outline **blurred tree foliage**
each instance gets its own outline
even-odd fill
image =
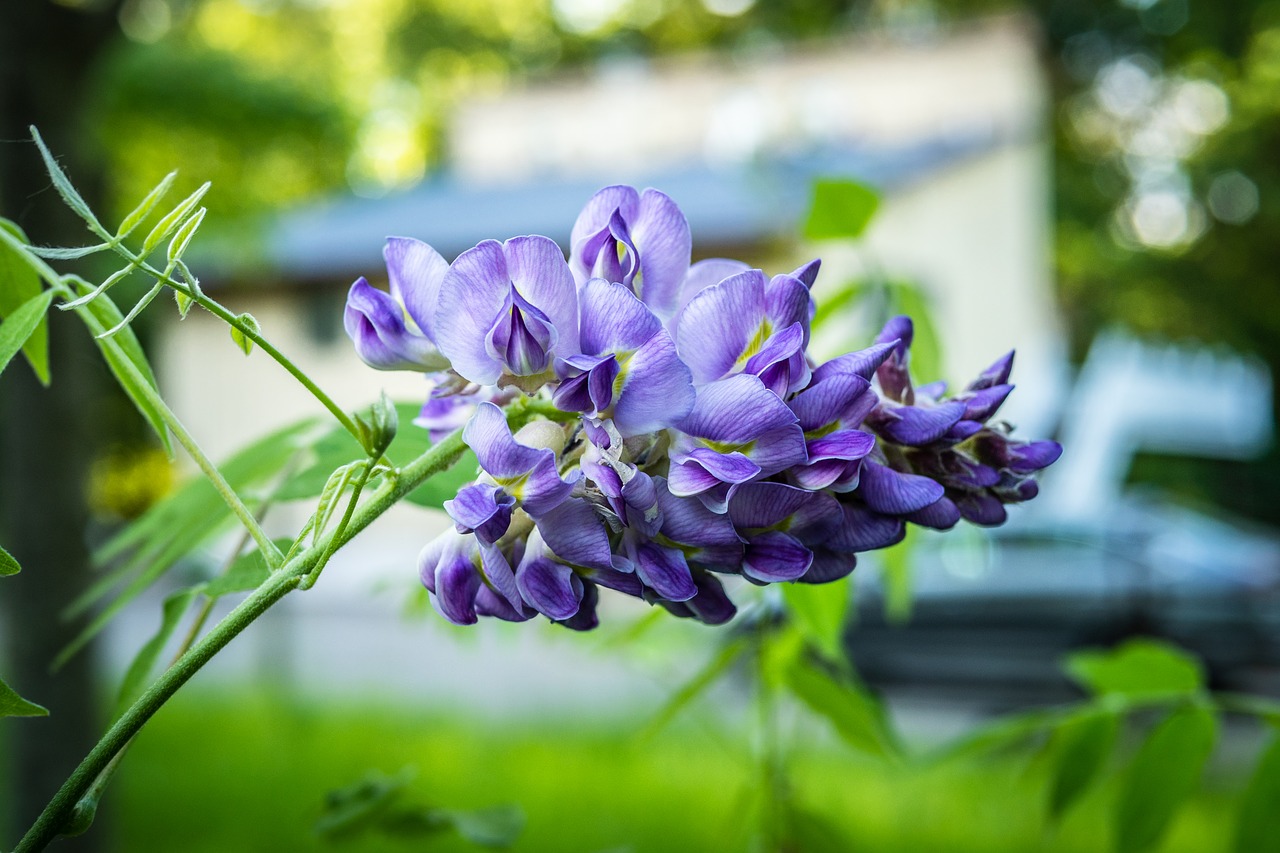
[[[443,121],[467,97],[532,77],[568,73],[612,60],[717,48],[731,56],[773,49],[784,42],[870,28],[917,38],[951,19],[1014,11],[1039,21],[1054,98],[1058,279],[1075,357],[1082,358],[1096,330],[1117,323],[1158,338],[1220,342],[1257,354],[1280,371],[1280,239],[1280,79],[1280,3],[1247,0],[1222,5],[1176,0],[962,0],[944,5],[921,0],[180,0],[127,0],[119,16],[128,41],[108,58],[100,75],[95,106],[114,202],[125,207],[173,163],[215,182],[209,205],[221,216],[259,213],[342,187],[370,196],[413,184],[447,159]],[[1195,497],[1280,523],[1280,454],[1273,452],[1263,465],[1146,459],[1137,473]]]

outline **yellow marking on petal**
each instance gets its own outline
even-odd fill
[[[522,500],[524,490],[529,478],[529,474],[525,473],[511,478],[494,478],[495,482],[505,491],[517,500]]]
[[[811,440],[816,439],[837,431],[839,425],[838,420],[822,427],[817,428],[813,430],[807,431],[803,434],[806,440]]]
[[[754,446],[755,442],[751,441],[743,443],[722,442],[704,438],[699,438],[698,441],[708,448],[713,450],[718,453],[725,454],[736,452],[749,453]]]
[[[772,325],[766,317],[761,322],[754,334],[747,344],[745,349],[735,362],[732,369],[733,373],[742,370],[749,359],[760,351],[773,334]]]

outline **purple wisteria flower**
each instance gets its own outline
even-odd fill
[[[858,554],[901,542],[909,523],[945,530],[963,520],[983,526],[1004,523],[1007,505],[1033,499],[1038,489],[1034,476],[1062,453],[1056,441],[1017,441],[1006,423],[992,420],[1009,393],[1013,353],[1006,354],[957,394],[941,383],[916,386],[910,372],[911,320],[892,318],[872,345],[819,364],[808,351],[818,261],[772,277],[737,260],[714,258],[690,264],[690,227],[674,201],[658,191],[616,186],[603,189],[588,202],[571,231],[568,259],[554,242],[539,235],[484,241],[449,264],[427,245],[404,237],[387,241],[388,294],[357,280],[348,298],[345,323],[361,358],[377,368],[427,371],[430,393],[417,421],[437,440],[457,428],[480,464],[476,478],[443,505],[453,525],[422,549],[418,570],[437,610],[452,623],[469,624],[484,616],[519,622],[539,615],[575,631],[596,627],[604,605],[601,588],[663,607],[675,615],[721,625],[737,612],[721,578],[734,575],[752,584],[831,582],[854,571]]]

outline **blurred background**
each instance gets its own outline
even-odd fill
[[[420,237],[450,257],[484,238],[543,232],[564,244],[579,207],[603,184],[654,186],[674,197],[691,220],[695,257],[736,256],[775,274],[820,255],[821,355],[863,347],[890,312],[917,316],[916,376],[964,383],[1011,347],[1019,349],[1007,415],[1025,437],[1056,437],[1068,448],[1035,501],[998,530],[912,536],[903,547],[861,561],[847,646],[856,665],[910,738],[936,743],[993,713],[1072,698],[1057,661],[1068,650],[1146,633],[1174,640],[1203,658],[1215,688],[1280,693],[1280,454],[1275,447],[1273,378],[1280,360],[1280,2],[838,0],[9,0],[0,6],[0,209],[38,243],[75,246],[86,239],[56,198],[26,129],[34,123],[106,222],[119,220],[171,169],[181,169],[174,198],[213,181],[191,264],[209,292],[260,325],[345,407],[367,405],[383,387],[399,402],[421,401],[421,377],[375,373],[356,360],[340,324],[346,289],[357,275],[384,280],[380,249],[387,234]],[[519,802],[530,818],[520,850],[652,850],[734,848],[736,792],[746,784],[746,695],[730,676],[661,735],[637,739],[679,684],[716,655],[722,637],[613,600],[596,635],[493,624],[458,632],[425,608],[412,568],[420,546],[444,525],[438,512],[405,506],[339,556],[315,591],[291,598],[231,646],[138,741],[98,830],[64,849],[312,849],[322,794],[375,769],[417,768],[420,795],[448,806]],[[50,675],[48,663],[86,624],[61,614],[94,577],[89,551],[192,474],[166,461],[78,328],[53,318],[53,387],[43,390],[22,366],[0,378],[0,540],[27,568],[0,592],[5,679],[54,716],[5,722],[2,838],[16,837],[94,740],[132,654],[155,633],[166,591],[216,570],[236,543],[216,536],[155,589],[139,595],[89,648]],[[870,849],[1022,849],[1042,841],[1034,821],[1020,821],[1018,776],[985,770],[898,775],[831,751],[813,730],[796,779]],[[156,304],[138,323],[165,394],[215,460],[319,408],[261,353],[240,357],[219,321]],[[801,240],[813,179],[851,178],[876,190],[880,207],[858,242]],[[1212,787],[1170,837],[1170,849],[1214,849],[1219,817]],[[1097,830],[1085,810],[1045,845],[1096,850]],[[266,519],[273,536],[297,530],[311,506],[284,502]]]

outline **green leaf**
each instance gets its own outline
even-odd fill
[[[174,289],[173,293],[180,317],[184,320],[194,302],[194,298],[182,291]]]
[[[525,825],[525,816],[518,806],[508,804],[468,811],[439,809],[434,811],[446,819],[462,838],[478,846],[497,848],[509,847],[517,840]]]
[[[39,277],[34,267],[24,261],[17,249],[7,243],[0,242],[0,317],[8,318],[18,307],[27,303],[42,292]],[[36,327],[28,336],[22,346],[25,357],[41,383],[47,386],[50,380],[48,360],[48,339],[47,322],[42,314]],[[22,244],[28,244],[26,236],[17,225],[7,220],[0,219],[0,226]],[[7,363],[8,359],[4,359],[0,364]]]
[[[105,292],[76,310],[92,333],[110,370],[135,406],[159,438],[168,456],[173,459],[172,441],[160,411],[146,396],[139,381],[126,366],[130,364],[141,378],[141,382],[155,392],[157,385],[152,369],[132,328],[125,325],[108,340],[99,338],[102,333],[124,323],[124,318],[118,308]],[[93,289],[87,282],[77,281],[77,288],[82,293],[88,293]]]
[[[1280,782],[1280,735],[1272,738],[1259,759],[1253,775],[1243,795],[1235,830],[1233,850],[1237,853],[1280,853]]]
[[[156,634],[140,648],[130,665],[122,682],[117,699],[117,715],[125,710],[143,690],[162,651],[192,603],[204,590],[204,583],[176,591],[165,599],[162,609],[161,624]]]
[[[323,811],[315,826],[316,832],[327,838],[338,839],[349,837],[371,827],[398,802],[414,775],[411,769],[407,768],[392,778],[373,770],[359,781],[341,789],[326,793]]]
[[[1171,714],[1155,729],[1143,744],[1133,762],[1122,790],[1115,818],[1115,850],[1125,853],[1150,849],[1160,841],[1180,805],[1193,791],[1216,740],[1217,722],[1213,713],[1199,706],[1186,706]]]
[[[255,549],[236,558],[226,571],[208,582],[204,591],[212,600],[222,596],[256,589],[270,575],[270,567],[261,552]],[[282,553],[287,553],[294,543],[288,538],[273,540]]]
[[[253,340],[239,326],[231,326],[229,330],[233,342],[243,351],[246,356],[250,354],[254,346]],[[237,321],[255,334],[260,333],[260,327],[257,320],[251,315],[246,312],[237,317]]]
[[[187,557],[218,534],[234,526],[237,521],[216,491],[204,478],[194,479],[170,494],[94,552],[94,561],[100,565],[128,555],[124,562],[71,603],[64,613],[69,619],[86,611],[119,588],[119,592],[54,659],[57,668],[106,626],[120,610],[168,572],[180,560]],[[252,509],[255,505],[254,487],[261,488],[260,502],[271,491],[266,489],[300,452],[304,452],[316,429],[315,419],[308,419],[274,432],[240,451],[219,466],[230,486],[243,496]]]
[[[642,740],[654,736],[685,708],[715,683],[743,653],[749,646],[746,637],[739,637],[729,642],[696,674],[681,686],[644,727],[638,737]]]
[[[784,584],[780,586],[788,612],[807,640],[826,657],[833,661],[844,660],[843,634],[850,607],[852,591],[851,578],[847,577],[827,584]]]
[[[17,560],[2,547],[0,547],[0,577],[15,575],[20,572],[21,568]]]
[[[32,125],[30,132],[39,149],[47,170],[58,192],[68,206],[89,224],[91,230],[105,237],[105,233],[88,205],[72,185],[69,179],[53,157],[36,128]]]
[[[1005,716],[978,728],[933,753],[928,759],[935,763],[956,760],[973,760],[1022,746],[1030,740],[1049,731],[1069,717],[1072,709],[1036,709],[1031,711]]]
[[[14,716],[45,716],[49,714],[48,710],[41,706],[24,699],[20,696],[2,680],[0,680],[0,718]]]
[[[803,656],[799,656],[787,670],[785,676],[786,685],[794,695],[813,711],[830,721],[842,739],[853,748],[871,755],[883,758],[892,758],[901,754],[897,740],[887,722],[883,709],[875,699],[843,676],[816,666]]]
[[[167,259],[172,264],[182,257],[207,213],[207,209],[202,207],[194,214],[184,222],[175,235],[168,248]]]
[[[1119,728],[1120,717],[1112,711],[1101,709],[1091,709],[1084,714],[1066,721],[1055,731],[1055,752],[1049,796],[1049,812],[1051,820],[1058,820],[1096,779],[1111,753]]]
[[[1198,660],[1174,646],[1154,640],[1140,638],[1127,641],[1111,650],[1078,652],[1066,658],[1065,669],[1070,676],[1093,694],[1103,696],[1113,695],[1140,701],[1189,695],[1200,691],[1204,685],[1204,671]]]
[[[211,186],[210,182],[206,182],[161,219],[153,228],[144,240],[142,250],[143,256],[148,255],[183,223]]]
[[[156,187],[152,189],[136,208],[123,219],[117,233],[117,238],[122,239],[134,230],[150,213],[171,188],[177,176],[178,172],[174,171],[166,175]]]
[[[25,345],[45,320],[46,313],[54,295],[52,290],[45,290],[28,300],[7,316],[0,326],[0,372],[4,369],[10,361]],[[38,354],[36,361],[32,361],[32,366],[43,383],[48,384],[47,343],[46,342],[46,351]]]
[[[902,624],[910,619],[913,607],[912,556],[916,540],[915,527],[908,526],[903,540],[897,544],[880,552],[883,569],[883,578],[885,599],[884,606],[886,619],[891,623]]]
[[[879,205],[879,194],[866,185],[851,180],[819,179],[813,183],[811,204],[803,229],[804,238],[811,240],[844,239],[855,239],[861,236],[873,217]]]

